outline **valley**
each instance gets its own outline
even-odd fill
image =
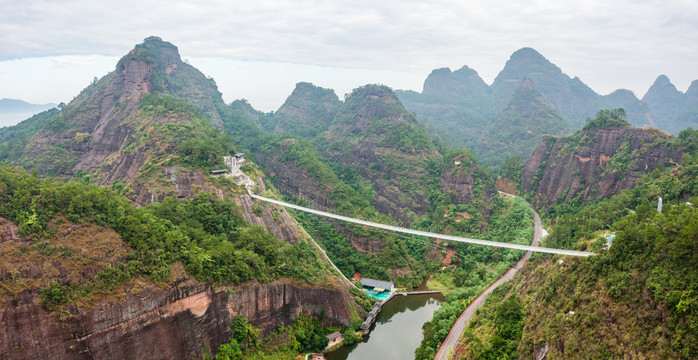
[[[531,47],[514,52],[492,84],[486,84],[472,68],[436,69],[426,78],[422,92],[395,90],[380,84],[362,85],[340,99],[333,90],[300,81],[277,112],[260,112],[244,99],[225,103],[215,81],[182,59],[176,46],[152,35],[119,59],[113,71],[90,84],[71,101],[0,130],[0,358],[144,358],[290,359],[325,350],[332,336],[340,333],[346,346],[328,353],[328,359],[364,357],[382,350],[400,359],[521,358],[694,358],[698,353],[697,222],[698,124],[693,117],[695,81],[684,94],[661,75],[641,101],[626,89],[600,96],[576,77],[570,77]],[[374,331],[361,337],[363,323],[376,302],[362,290],[361,279],[381,280],[402,291],[430,288],[443,294],[395,296],[378,315]],[[385,338],[398,325],[405,343]]]

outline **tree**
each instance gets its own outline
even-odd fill
[[[588,118],[586,124],[583,128],[583,130],[589,130],[597,128],[606,127],[630,127],[631,125],[625,120],[626,116],[624,109],[620,108],[610,109],[603,109],[599,111],[596,115],[594,119]]]
[[[216,360],[238,360],[243,359],[243,355],[239,345],[235,339],[231,339],[228,343],[223,344],[218,348],[218,352],[215,357]]]

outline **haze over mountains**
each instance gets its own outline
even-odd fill
[[[10,126],[28,118],[33,115],[57,106],[58,105],[52,103],[46,104],[32,104],[21,100],[5,98],[0,99],[0,128],[6,126]]]
[[[666,76],[660,76],[641,101],[629,90],[620,89],[604,96],[595,92],[577,77],[571,78],[534,49],[523,48],[514,52],[492,84],[488,86],[478,75],[476,71],[466,66],[454,72],[447,68],[434,70],[426,79],[421,93],[410,91],[397,91],[399,97],[408,110],[416,113],[419,121],[425,124],[431,133],[437,135],[452,146],[466,146],[474,149],[479,158],[487,164],[496,164],[511,156],[528,157],[543,134],[564,135],[580,129],[586,120],[602,109],[623,108],[631,125],[636,127],[653,126],[675,134],[689,126],[697,127],[698,123],[695,110],[697,105],[698,82],[694,81],[686,94],[681,93],[671,84]],[[497,148],[497,155],[492,152],[492,148]]]

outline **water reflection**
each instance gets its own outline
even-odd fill
[[[439,294],[396,296],[382,308],[369,336],[360,343],[347,347],[346,346],[326,354],[327,360],[358,360],[371,359],[392,360],[413,359],[415,350],[419,346],[422,339],[422,325],[431,319],[435,310],[439,307],[444,298]]]

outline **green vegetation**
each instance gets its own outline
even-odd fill
[[[260,330],[252,326],[245,317],[235,316],[231,324],[232,335],[229,342],[221,345],[218,349],[218,352],[215,357],[216,360],[233,360],[244,359],[243,352],[248,353],[254,353],[258,348],[258,339]]]
[[[39,180],[19,169],[0,164],[0,216],[17,223],[19,234],[24,238],[47,244],[42,253],[53,254],[57,249],[52,244],[56,237],[55,220],[63,217],[73,224],[92,223],[113,229],[133,249],[123,260],[103,268],[94,280],[54,285],[42,291],[45,305],[49,307],[87,295],[94,288],[110,289],[136,276],[145,276],[154,281],[170,281],[170,265],[180,261],[191,275],[201,281],[210,281],[220,284],[234,284],[253,279],[265,282],[281,277],[293,277],[307,282],[316,283],[326,281],[327,271],[325,265],[317,256],[314,250],[307,242],[294,246],[282,242],[259,227],[245,223],[238,207],[232,200],[221,200],[215,195],[201,192],[191,199],[180,201],[170,196],[161,203],[155,203],[145,208],[136,208],[111,190],[77,183],[60,184],[49,180]]]
[[[490,284],[504,273],[523,255],[522,251],[465,244],[456,244],[458,264],[441,271],[440,277],[451,277],[457,289],[446,294],[447,301],[435,312],[432,320],[423,325],[424,337],[420,346],[416,351],[416,359],[432,359],[457,318],[469,303]],[[523,244],[528,244],[533,238],[533,217],[532,210],[526,202],[518,197],[512,200],[506,200],[507,204],[499,203],[490,219],[489,231],[477,235],[479,238]]]
[[[525,319],[524,309],[520,300],[515,294],[507,296],[513,284],[507,283],[494,290],[483,307],[477,311],[476,319],[470,323],[464,332],[462,341],[466,346],[463,357],[475,359],[517,359],[521,358],[517,350],[521,337]]]
[[[151,94],[146,93],[141,95],[137,108],[146,114],[163,116],[176,113],[189,113],[200,118],[202,115],[200,111],[199,111],[193,106],[177,98],[171,96]]]
[[[596,114],[594,118],[588,118],[583,130],[590,130],[603,127],[628,127],[632,126],[625,120],[626,115],[624,110],[621,107],[616,109],[605,109],[601,110]]]
[[[16,125],[0,128],[0,161],[13,162],[17,161],[21,156],[29,140],[38,132],[46,126],[50,121],[58,116],[60,112],[57,108],[54,108],[35,115],[28,119]]]
[[[330,122],[334,117],[337,110],[342,104],[334,92],[334,90],[318,87],[306,82],[297,83],[295,89],[278,111],[273,114],[273,127],[266,121],[260,121],[260,124],[268,131],[277,134],[297,136],[301,138],[310,140],[314,138],[322,132],[327,130]]]
[[[322,313],[319,319],[314,319],[301,314],[290,326],[277,328],[276,331],[262,341],[258,339],[259,329],[254,328],[251,324],[247,323],[247,318],[236,316],[231,324],[232,336],[229,342],[220,346],[215,357],[216,360],[229,360],[248,359],[269,360],[294,358],[298,353],[319,352],[325,349],[329,341],[327,335],[337,330],[337,328],[322,327]],[[354,331],[348,327],[347,331]]]
[[[512,156],[519,156],[527,159],[538,146],[544,134],[563,135],[571,131],[573,127],[542,95],[529,80],[524,80],[523,84],[513,95],[502,111],[482,134],[478,140],[477,154],[484,164],[496,166]]]
[[[550,219],[555,225],[545,242],[546,246],[596,251],[598,255],[588,258],[564,258],[562,265],[549,256],[535,255],[514,282],[519,282],[499,298],[491,298],[490,310],[508,307],[502,300],[511,297],[519,297],[525,310],[526,321],[517,352],[522,357],[547,344],[551,347],[548,357],[570,358],[582,353],[588,358],[604,358],[631,357],[692,359],[698,356],[698,273],[696,266],[698,250],[698,218],[693,204],[698,203],[698,145],[696,131],[689,129],[680,134],[674,145],[686,152],[680,165],[673,169],[657,169],[648,175],[635,188],[592,204],[569,206],[564,213]],[[470,332],[477,334],[489,332],[484,310]],[[612,245],[608,249],[605,235],[615,233]],[[662,213],[656,211],[658,197],[664,198]],[[474,340],[467,345],[474,353],[478,343]]]
[[[357,271],[365,276],[381,279],[395,279],[399,285],[415,287],[424,279],[428,268],[436,269],[437,264],[425,264],[423,259],[428,249],[425,244],[408,245],[402,238],[394,234],[372,230],[353,224],[332,223],[304,213],[295,213],[295,217],[300,221],[303,226],[327,251],[329,256],[346,276],[350,277]],[[332,211],[341,214],[384,223],[393,223],[389,217],[380,213],[369,202],[375,195],[371,182],[360,175],[350,166],[343,166],[329,162],[305,140],[283,137],[266,143],[260,150],[258,156],[270,156],[280,163],[297,165],[309,178],[307,181],[320,187],[318,193],[306,194],[309,199],[319,196],[327,196],[332,202]],[[358,251],[348,239],[349,236],[362,238],[378,251],[375,255]],[[304,204],[305,200],[286,195],[290,202]],[[399,269],[405,274],[400,276],[393,276],[393,271]],[[272,176],[274,182],[279,180]]]
[[[517,156],[513,156],[504,160],[500,166],[499,176],[508,179],[512,180],[517,188],[521,185],[521,170],[525,163],[521,157]]]

